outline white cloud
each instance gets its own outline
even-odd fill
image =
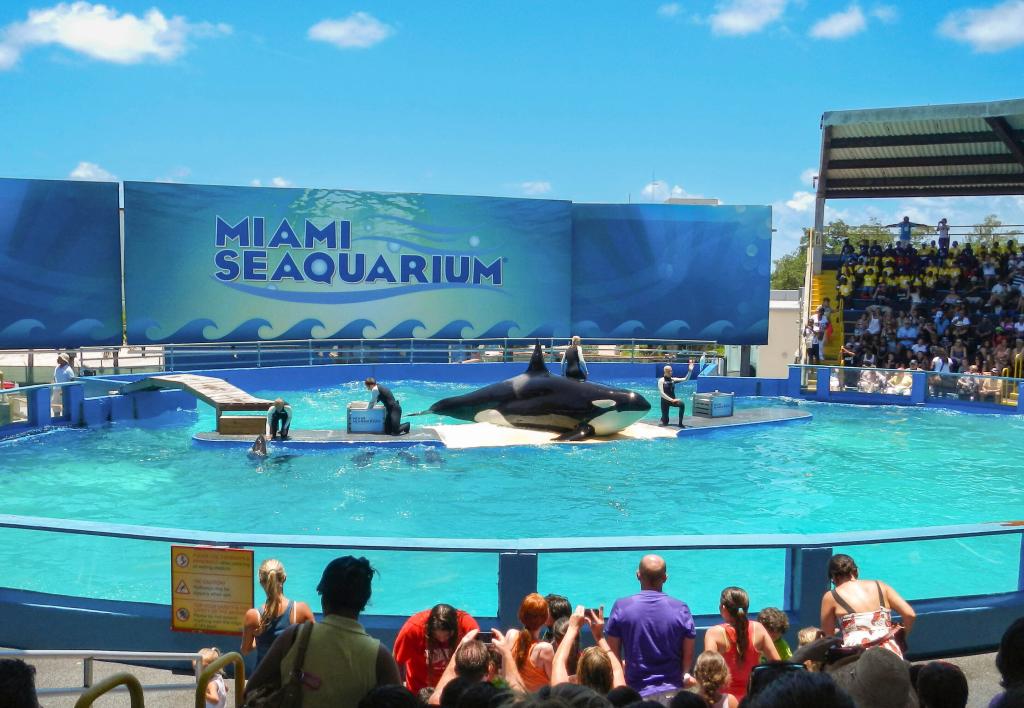
[[[814,167],[803,170],[800,176],[800,180],[804,185],[812,187],[814,186],[814,182],[817,176],[818,169]]]
[[[885,5],[880,5],[873,8],[870,13],[872,17],[886,24],[891,23],[897,20],[899,16],[897,8],[893,6]]]
[[[984,53],[992,53],[1007,50],[1024,43],[1024,0],[1008,0],[988,8],[972,8],[953,12],[947,15],[938,28],[939,33],[956,41],[970,44],[974,51]]]
[[[657,14],[663,17],[670,18],[678,16],[682,10],[682,8],[680,4],[676,2],[672,2],[668,3],[665,3],[659,6],[657,10]]]
[[[270,177],[270,181],[266,182],[266,186],[295,186],[291,179],[286,179],[283,177]],[[263,186],[263,180],[257,177],[256,179],[249,179],[249,186]]]
[[[659,202],[663,202],[670,198],[703,198],[702,195],[689,193],[681,185],[674,185],[670,187],[667,182],[660,180],[656,180],[646,184],[641,190],[642,198],[649,201]]]
[[[73,180],[94,181],[117,181],[117,177],[97,164],[92,162],[82,161],[69,173],[69,178]]]
[[[814,24],[810,31],[810,36],[819,39],[842,39],[859,33],[866,29],[867,24],[865,16],[859,6],[855,4],[845,10],[828,16]]]
[[[173,168],[166,176],[158,177],[156,181],[166,183],[179,183],[192,174],[190,168],[183,166]]]
[[[717,4],[716,12],[711,15],[710,20],[713,32],[720,35],[740,36],[759,32],[772,23],[780,19],[787,5],[787,0],[725,0]]]
[[[383,41],[394,34],[394,28],[365,12],[356,12],[343,20],[327,19],[322,20],[308,29],[308,37],[313,40],[327,42],[343,49],[359,49],[371,47]]]
[[[142,17],[129,13],[120,14],[109,6],[81,2],[61,3],[48,8],[30,10],[25,21],[11,23],[0,29],[0,70],[13,68],[23,53],[36,46],[59,46],[95,59],[120,64],[133,64],[148,60],[169,61],[181,56],[187,50],[189,38],[229,34],[232,28],[227,24],[191,23],[181,16],[166,17],[159,9],[152,8]]]
[[[785,202],[786,207],[794,211],[801,212],[811,212],[815,203],[815,194],[805,191],[798,191],[793,193],[793,197]]]
[[[552,184],[548,181],[526,181],[519,184],[519,186],[522,192],[526,195],[534,196],[549,193],[552,189]]]

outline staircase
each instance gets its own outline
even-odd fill
[[[811,297],[811,312],[814,313],[827,296],[830,300],[833,311],[831,317],[833,332],[831,338],[826,342],[825,354],[827,363],[838,363],[841,344],[845,341],[844,336],[844,317],[837,300],[836,285],[837,270],[823,270],[812,278]]]

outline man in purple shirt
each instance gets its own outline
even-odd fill
[[[685,603],[664,593],[662,588],[667,579],[665,560],[656,555],[647,555],[642,558],[636,574],[642,588],[640,593],[616,601],[604,630],[611,649],[625,664],[626,680],[629,686],[646,696],[663,691],[683,688],[685,675],[692,665],[696,629],[690,610]]]

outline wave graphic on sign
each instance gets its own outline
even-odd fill
[[[460,289],[471,288],[504,295],[508,297],[508,293],[497,286],[467,283],[426,283],[369,290],[338,292],[288,291],[248,285],[242,283],[216,281],[227,287],[252,295],[280,301],[319,304],[342,304],[374,301],[403,295],[448,289]]]

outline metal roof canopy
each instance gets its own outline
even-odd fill
[[[979,103],[827,112],[822,115],[822,145],[817,194],[819,200],[851,198],[1005,195],[1024,194],[1024,99]]]

